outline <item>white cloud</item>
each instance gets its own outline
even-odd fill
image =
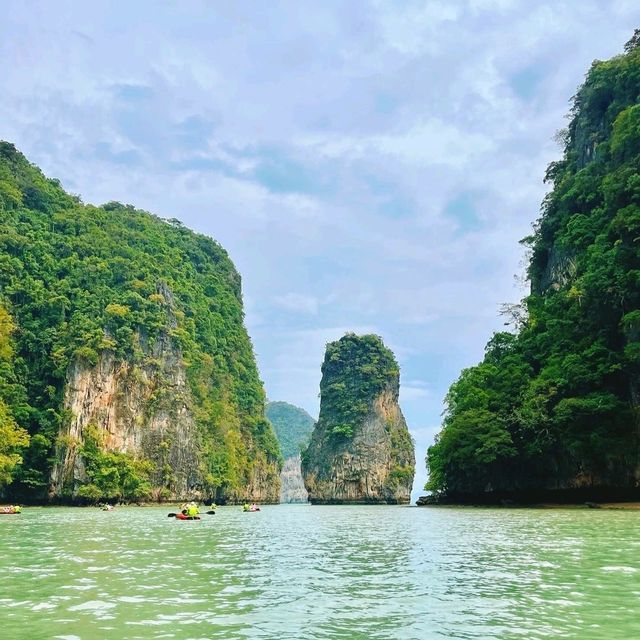
[[[412,2],[401,5],[384,2],[375,2],[379,13],[379,22],[385,39],[389,46],[403,54],[411,56],[434,50],[434,33],[446,23],[457,20],[461,13],[461,6],[445,0],[436,1],[432,0],[428,2]]]
[[[413,401],[429,397],[431,395],[428,389],[421,387],[404,384],[401,386],[400,399],[401,403]]]
[[[291,292],[280,296],[276,296],[272,299],[275,305],[289,311],[305,313],[315,315],[318,311],[319,299],[316,297]]]
[[[376,155],[388,156],[393,160],[404,163],[416,168],[426,165],[449,165],[453,167],[461,167],[472,162],[474,158],[495,148],[495,143],[483,133],[465,131],[442,119],[433,118],[414,123],[410,128],[385,135],[367,136],[352,138],[342,136],[326,137],[312,137],[298,141],[303,146],[308,146],[318,153],[333,159],[339,158],[352,160],[366,158]]]

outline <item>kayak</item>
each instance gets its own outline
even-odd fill
[[[181,513],[175,514],[175,518],[179,520],[201,520],[200,516],[191,516],[185,515]]]
[[[19,507],[2,507],[4,508],[0,508],[0,515],[13,515],[21,513],[22,509]]]
[[[0,511],[0,515],[16,515],[20,514],[20,511]]]

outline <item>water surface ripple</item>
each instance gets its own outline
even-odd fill
[[[551,510],[281,505],[264,508],[260,513],[245,514],[237,507],[226,507],[196,523],[165,518],[169,508],[120,508],[113,512],[73,508],[26,508],[22,515],[0,517],[0,597],[2,638],[92,640],[97,638],[266,639],[512,639],[561,638],[616,640],[640,638],[640,512],[563,509]]]

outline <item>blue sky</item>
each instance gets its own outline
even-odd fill
[[[640,22],[640,5],[634,0],[527,1],[521,0],[282,2],[42,2],[4,1],[0,26],[0,138],[12,141],[34,162],[88,202],[123,201],[186,224],[221,241],[242,274],[247,324],[270,399],[291,401],[317,416],[320,367],[326,343],[349,331],[378,333],[394,351],[401,365],[401,404],[417,444],[417,489],[425,482],[424,454],[440,424],[444,393],[463,368],[478,362],[491,332],[504,328],[498,306],[523,297],[524,252],[518,244],[538,215],[545,165],[560,155],[553,133],[565,125],[569,101],[592,61],[617,54]]]

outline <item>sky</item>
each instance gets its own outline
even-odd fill
[[[526,293],[524,248],[517,241],[530,233],[546,189],[542,181],[546,165],[562,154],[553,135],[566,124],[570,101],[592,61],[617,55],[640,22],[640,4],[635,0],[496,0],[212,2],[4,0],[0,9],[0,138],[11,142],[66,189],[97,205],[114,199],[171,218],[220,241],[242,275],[246,320],[269,399],[289,401],[318,416],[320,369],[326,343],[349,331],[379,334],[401,363],[401,405],[416,444],[417,469],[414,498],[426,480],[424,456],[440,426],[444,394],[463,368],[477,364],[493,331],[506,329],[499,305],[520,300]]]

